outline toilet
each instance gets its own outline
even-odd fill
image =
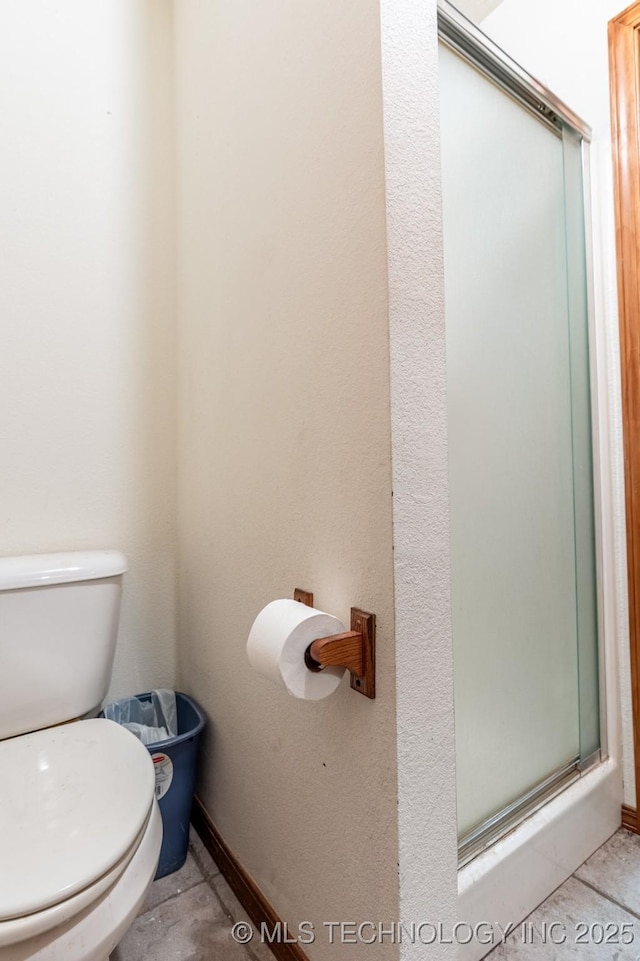
[[[162,839],[162,825],[155,794],[153,764],[148,751],[132,734],[112,721],[96,717],[110,682],[117,635],[123,574],[127,571],[126,558],[118,551],[103,550],[0,558],[0,961],[106,961],[132,922],[155,875]]]

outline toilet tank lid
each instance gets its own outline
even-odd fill
[[[62,552],[58,553],[0,557],[0,591],[92,580],[116,576],[127,571],[127,559],[121,552],[113,550],[90,550],[88,551]]]

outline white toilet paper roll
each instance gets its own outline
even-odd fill
[[[328,696],[337,688],[344,673],[344,668],[328,667],[319,672],[310,671],[305,664],[304,657],[306,649],[316,639],[345,632],[343,624],[335,617],[290,599],[280,599],[269,603],[257,616],[250,631],[247,643],[247,652],[252,668],[284,688],[295,697],[311,700],[321,699]]]

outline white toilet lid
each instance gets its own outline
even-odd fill
[[[88,719],[0,741],[0,921],[21,917],[52,906],[88,887],[111,868],[130,849],[148,818],[154,794],[154,768],[148,750],[129,731],[106,719]]]

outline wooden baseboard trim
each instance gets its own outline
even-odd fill
[[[196,795],[193,802],[191,817],[193,826],[227,882],[242,905],[256,928],[255,938],[259,937],[260,927],[264,924],[269,932],[286,930],[280,917],[252,878],[240,863],[223,838],[200,800]],[[272,952],[277,961],[310,961],[298,943],[291,943],[281,940],[266,945]]]
[[[635,833],[640,833],[640,829],[638,821],[638,815],[637,810],[627,805],[623,804],[622,807],[622,826],[627,829]]]

